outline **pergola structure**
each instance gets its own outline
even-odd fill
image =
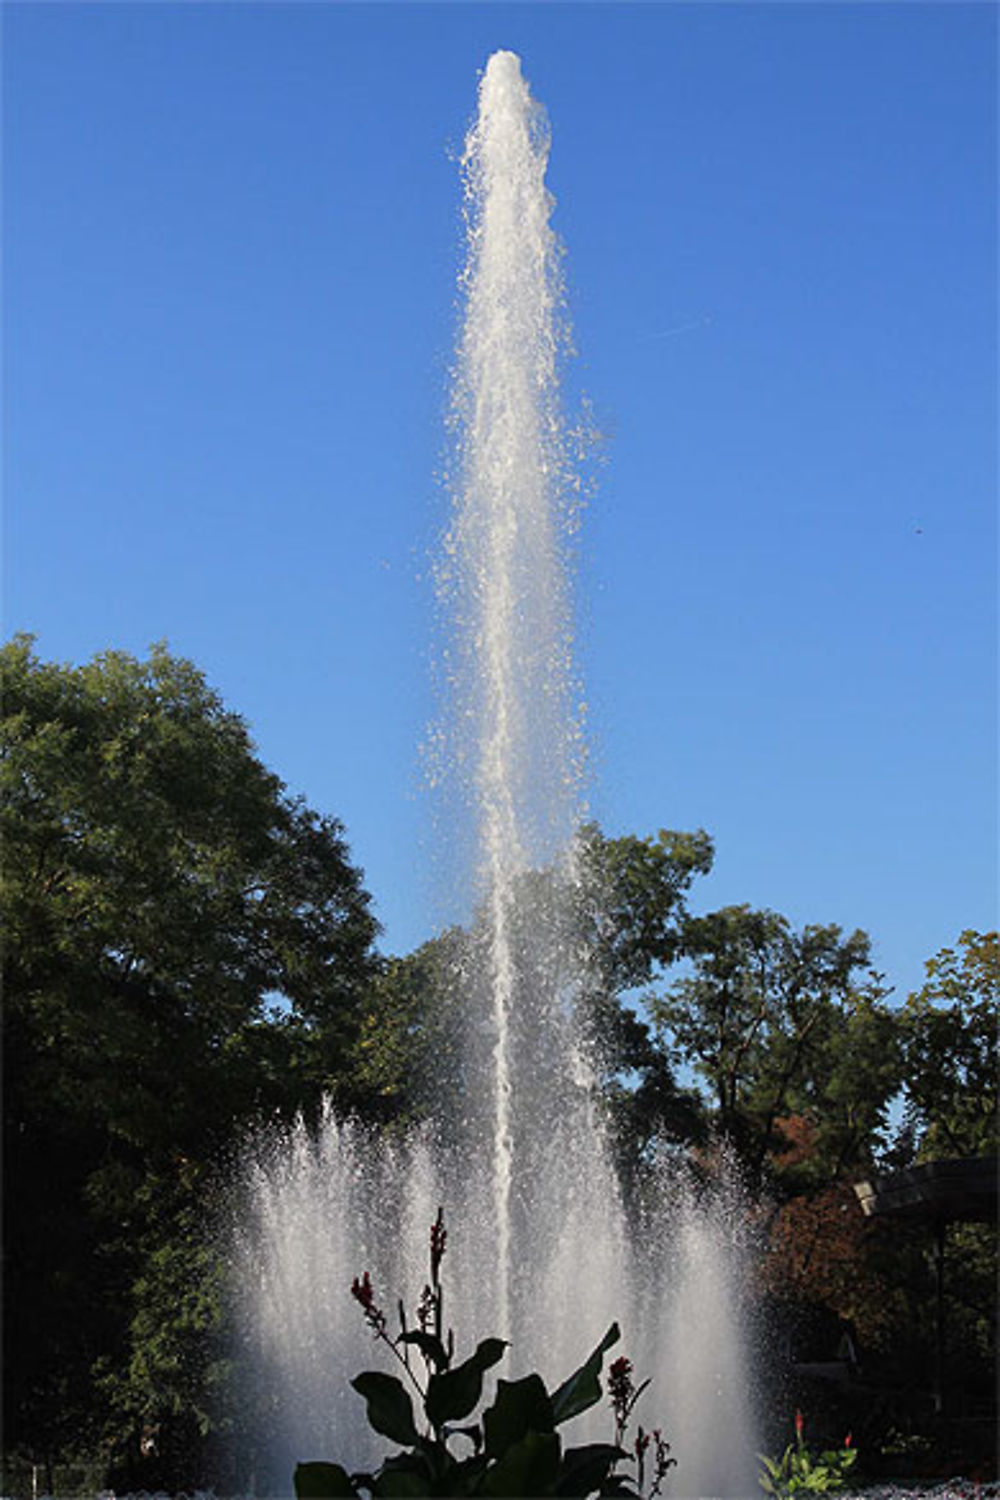
[[[885,1216],[926,1226],[934,1235],[936,1282],[936,1349],[934,1403],[936,1412],[943,1412],[945,1388],[945,1342],[944,1307],[946,1230],[952,1222],[997,1222],[999,1162],[993,1158],[960,1158],[933,1161],[890,1175],[856,1183],[854,1189],[865,1216]]]

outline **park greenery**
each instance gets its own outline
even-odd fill
[[[370,899],[339,822],[296,799],[257,756],[245,723],[214,694],[197,667],[157,646],[144,661],[112,650],[79,667],[41,661],[27,636],[2,649],[4,1176],[4,1494],[23,1492],[26,1466],[39,1466],[44,1484],[68,1464],[123,1488],[227,1486],[215,1445],[240,1423],[225,1331],[224,1269],[211,1230],[241,1142],[264,1125],[319,1117],[325,1100],[378,1131],[397,1131],[442,1109],[441,1071],[462,1084],[454,1021],[463,976],[477,965],[481,932],[448,930],[408,955],[383,955]],[[552,870],[526,876],[520,911],[562,913],[598,1090],[628,1192],[649,1156],[671,1152],[710,1176],[722,1147],[737,1159],[760,1207],[762,1303],[778,1321],[824,1315],[849,1324],[869,1360],[884,1360],[899,1381],[924,1379],[932,1358],[932,1271],[925,1235],[863,1219],[850,1185],[860,1177],[936,1159],[990,1155],[997,1147],[996,1017],[1000,995],[998,934],[968,931],[928,960],[926,983],[911,997],[894,997],[872,967],[868,935],[817,922],[799,928],[778,913],[742,904],[696,914],[691,896],[713,862],[713,843],[704,831],[609,836],[593,825],[583,831],[570,901]],[[987,1227],[970,1223],[950,1231],[949,1318],[967,1382],[989,1382],[994,1352],[995,1239]]]

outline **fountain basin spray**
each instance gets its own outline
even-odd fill
[[[740,1315],[733,1202],[697,1207],[688,1191],[663,1175],[644,1192],[641,1224],[628,1216],[595,1107],[587,1053],[574,1023],[573,1000],[581,978],[567,900],[574,883],[573,830],[581,823],[581,738],[574,702],[566,539],[578,488],[558,394],[560,358],[566,347],[559,246],[550,224],[553,201],[544,183],[550,141],[544,111],[532,98],[515,54],[501,50],[488,61],[463,159],[468,228],[464,321],[453,392],[456,445],[453,517],[438,576],[454,621],[449,746],[478,851],[479,915],[466,991],[456,1093],[435,1129],[401,1144],[379,1145],[330,1115],[314,1140],[301,1128],[260,1153],[248,1170],[248,1208],[241,1253],[245,1341],[275,1417],[268,1484],[286,1493],[295,1461],[329,1457],[361,1467],[374,1458],[349,1377],[373,1362],[370,1338],[350,1298],[351,1277],[367,1268],[377,1286],[413,1300],[425,1278],[426,1232],[441,1203],[449,1221],[448,1321],[469,1345],[490,1334],[511,1340],[506,1377],[537,1369],[550,1382],[575,1367],[616,1319],[634,1367],[655,1382],[646,1401],[674,1447],[673,1495],[742,1495],[754,1490],[754,1452]],[[602,1409],[590,1417],[592,1436],[607,1438],[610,1416]],[[539,886],[530,873],[545,867],[557,873]]]

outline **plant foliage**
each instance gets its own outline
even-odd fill
[[[852,1446],[850,1435],[846,1436],[843,1447],[813,1454],[804,1441],[804,1423],[801,1411],[795,1411],[795,1440],[787,1446],[780,1458],[773,1459],[761,1454],[759,1458],[762,1466],[759,1482],[763,1491],[779,1500],[802,1494],[830,1494],[844,1489],[848,1476],[857,1460],[857,1449]]]
[[[443,1337],[440,1268],[447,1236],[441,1212],[431,1229],[431,1275],[418,1304],[415,1327],[409,1327],[400,1303],[400,1335],[391,1339],[367,1272],[355,1280],[351,1290],[376,1338],[388,1347],[402,1367],[403,1378],[383,1371],[365,1371],[350,1382],[365,1402],[369,1427],[401,1448],[372,1472],[351,1472],[336,1462],[299,1463],[293,1475],[297,1500],[335,1500],[339,1497],[448,1496],[524,1497],[655,1496],[673,1460],[659,1432],[647,1435],[640,1426],[631,1453],[623,1446],[628,1418],[647,1383],[633,1387],[629,1360],[619,1358],[611,1367],[609,1386],[615,1420],[615,1442],[565,1446],[560,1427],[600,1402],[603,1356],[621,1337],[617,1324],[612,1324],[586,1361],[552,1393],[536,1373],[514,1381],[498,1379],[493,1400],[477,1419],[474,1415],[482,1400],[484,1376],[502,1360],[508,1344],[500,1338],[483,1339],[468,1358],[455,1364],[453,1334]],[[644,1491],[647,1451],[654,1442],[649,1489]],[[423,1420],[417,1419],[406,1379],[419,1398]],[[622,1462],[635,1464],[635,1478],[616,1472]],[[422,1374],[411,1354],[419,1354]]]

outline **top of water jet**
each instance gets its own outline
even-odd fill
[[[486,65],[485,74],[486,78],[498,78],[505,75],[513,77],[521,77],[521,60],[518,54],[506,49],[499,49],[490,55]]]
[[[528,84],[523,75],[521,57],[512,51],[501,49],[489,55],[480,83],[480,110],[481,120],[487,119],[497,111],[519,107],[527,112],[529,116],[545,114],[541,105],[531,96]]]

